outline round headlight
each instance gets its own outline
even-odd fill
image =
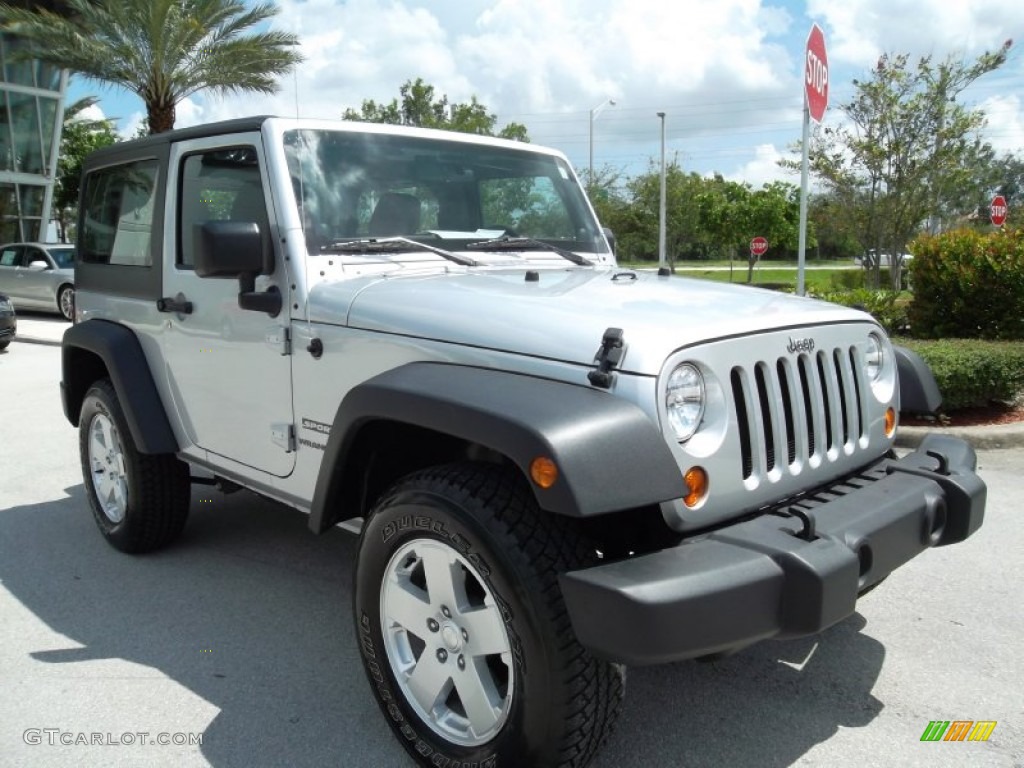
[[[866,373],[870,381],[876,381],[879,377],[883,369],[884,358],[884,354],[882,342],[876,334],[870,334],[866,343],[864,360]]]
[[[695,433],[701,422],[705,405],[705,387],[702,375],[693,364],[685,363],[675,368],[669,376],[666,389],[666,408],[668,420],[676,437],[680,442],[688,440]]]

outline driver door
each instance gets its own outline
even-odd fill
[[[287,476],[294,468],[293,421],[291,403],[291,359],[288,348],[288,283],[280,250],[275,253],[273,273],[256,278],[257,290],[280,290],[285,308],[274,318],[263,312],[239,308],[239,279],[199,277],[194,270],[194,240],[203,223],[211,221],[257,222],[266,248],[277,248],[271,235],[275,220],[264,167],[261,137],[256,133],[244,137],[232,136],[228,146],[222,136],[177,144],[171,155],[172,182],[177,192],[177,221],[174,231],[174,258],[164,258],[164,296],[175,301],[191,303],[191,312],[167,311],[162,340],[168,386],[184,430],[195,445],[209,452],[211,462],[218,465],[218,456],[275,476]]]

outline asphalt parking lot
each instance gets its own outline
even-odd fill
[[[0,766],[409,766],[369,696],[350,624],[353,536],[337,529],[319,538],[309,534],[302,515],[243,492],[227,496],[196,486],[191,519],[181,542],[164,552],[138,558],[117,553],[102,541],[90,516],[81,481],[75,430],[64,420],[59,401],[59,347],[19,340],[0,359]],[[767,642],[722,661],[630,670],[624,715],[595,766],[973,766],[1024,767],[1024,614],[1024,537],[1019,516],[1024,448],[981,451],[981,473],[990,488],[987,520],[978,534],[964,544],[925,553],[860,602],[857,614],[813,640]],[[920,742],[931,720],[985,720],[997,723],[988,742]]]

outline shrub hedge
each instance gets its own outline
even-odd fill
[[[860,288],[858,289],[817,294],[815,297],[831,302],[864,310],[870,313],[886,330],[891,335],[905,332],[908,324],[908,307],[911,300],[907,294],[884,290],[875,290]]]
[[[1024,344],[1016,342],[957,339],[928,340],[900,338],[893,341],[917,352],[930,366],[943,396],[943,410],[948,412],[967,407],[988,405],[992,402],[1012,403],[1024,394]]]
[[[914,256],[910,266],[914,297],[909,309],[910,331],[917,338],[946,338],[1024,339],[1024,229],[1007,229],[984,234],[976,230],[956,230],[936,236],[921,236],[910,245]]]

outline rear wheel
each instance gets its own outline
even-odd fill
[[[57,297],[58,308],[61,314],[66,320],[73,321],[74,315],[74,287],[70,285],[65,285],[60,288]]]
[[[108,378],[95,383],[84,398],[79,423],[80,453],[85,487],[92,512],[103,535],[112,546],[127,553],[142,553],[166,546],[182,532],[189,511],[191,486],[188,466],[171,454],[147,455],[137,450],[115,391]]]
[[[410,754],[422,765],[585,766],[608,736],[622,700],[624,668],[595,659],[575,641],[557,581],[558,573],[586,564],[592,556],[567,520],[542,512],[516,474],[493,465],[461,464],[418,472],[400,483],[379,503],[364,525],[356,569],[355,616],[363,659],[374,695],[393,730]]]

